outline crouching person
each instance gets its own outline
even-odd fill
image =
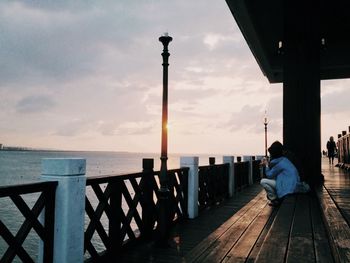
[[[270,156],[270,163],[264,158],[261,164],[266,167],[265,170],[266,178],[261,179],[260,183],[267,193],[267,198],[271,201],[270,205],[275,206],[279,205],[284,196],[297,192],[297,187],[300,183],[300,179],[298,171],[291,161],[287,158],[283,156],[283,146],[278,140],[271,145],[268,149]]]

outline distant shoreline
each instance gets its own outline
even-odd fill
[[[87,150],[71,150],[53,149],[39,149],[22,147],[10,146],[3,146],[0,150],[0,151],[15,152],[13,151],[22,152],[106,152],[125,153],[131,153],[127,151],[105,151]]]
[[[0,151],[22,151],[39,152],[107,152],[124,153],[129,153],[131,152],[125,151],[104,151],[86,150],[68,150],[50,149],[36,149],[16,147],[3,147],[5,148],[1,148]]]
[[[161,156],[159,152],[142,152],[124,151],[102,150],[75,150],[53,149],[46,149],[34,148],[15,146],[2,146],[2,148],[0,148],[0,152],[2,151],[6,151],[11,152],[9,151],[30,152],[100,152],[111,153],[132,154],[157,155]],[[224,153],[194,153],[168,152],[168,155],[190,156],[200,156],[205,155],[205,156],[209,155],[216,156],[246,156],[244,155],[250,156],[263,155],[261,154],[247,154],[239,153],[241,154],[234,153],[236,154],[228,153],[230,154]]]

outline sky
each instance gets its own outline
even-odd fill
[[[282,139],[282,84],[270,84],[263,75],[236,24],[225,1],[196,0],[108,0],[95,1],[89,0],[28,0],[24,1],[0,1],[0,143],[6,145],[69,150],[86,150],[148,152],[159,152],[161,136],[162,66],[162,45],[157,39],[167,31],[173,39],[169,46],[169,135],[168,139],[169,153],[244,154],[264,154],[264,111],[268,113],[268,143]],[[322,81],[322,149],[330,135],[335,136],[350,125],[348,118],[350,114],[349,99],[350,95],[349,80]]]

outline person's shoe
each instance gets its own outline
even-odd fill
[[[272,200],[269,204],[269,206],[278,207],[281,203],[282,202],[278,199],[274,199],[276,200]]]

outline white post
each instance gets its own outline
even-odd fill
[[[223,156],[223,162],[224,164],[227,163],[229,164],[229,172],[228,185],[228,189],[229,197],[232,197],[234,193],[235,186],[234,177],[234,156]]]
[[[86,160],[78,158],[67,159],[63,158],[48,158],[42,160],[42,174],[41,179],[47,181],[58,181],[58,185],[56,190],[55,205],[54,243],[53,260],[54,263],[82,263],[84,260],[84,220],[85,214],[86,166]],[[39,245],[39,262],[43,262],[43,253],[42,244]]]
[[[252,156],[243,156],[243,160],[244,162],[248,161],[249,163],[248,181],[248,184],[251,185],[253,184],[253,165]]]
[[[256,158],[256,160],[261,160],[266,156],[262,155],[257,155]]]
[[[198,168],[199,158],[197,157],[180,157],[180,167],[187,167],[189,168],[188,181],[188,217],[192,219],[197,217],[198,215],[198,187],[199,189],[198,182]]]

